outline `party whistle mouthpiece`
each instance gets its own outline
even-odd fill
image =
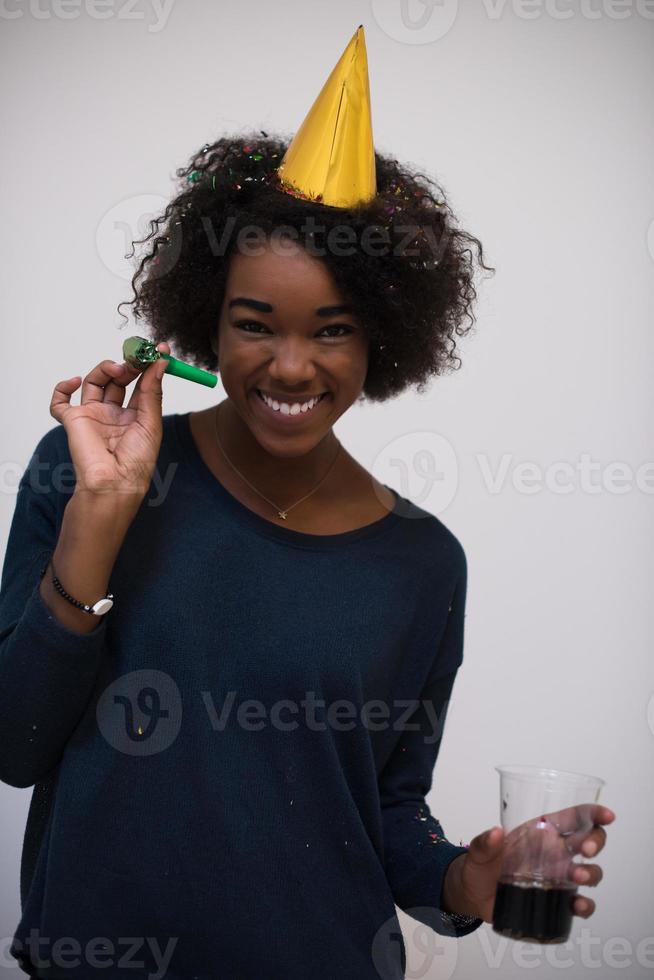
[[[210,387],[215,387],[217,383],[217,376],[188,364],[156,349],[155,344],[145,338],[134,336],[126,339],[123,344],[123,359],[138,371],[144,368],[151,363],[161,358],[165,359],[168,363],[164,373],[169,374]]]

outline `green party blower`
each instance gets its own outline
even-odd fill
[[[155,344],[145,338],[134,336],[126,339],[123,344],[123,356],[126,362],[136,369],[141,370],[160,358],[167,360],[168,364],[164,372],[181,378],[211,387],[215,387],[217,383],[217,376],[188,364],[156,349]]]

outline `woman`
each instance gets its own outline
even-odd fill
[[[162,416],[163,359],[139,373],[125,363],[103,360],[83,378],[80,406],[70,404],[80,376],[56,384],[50,412],[60,424],[42,437],[22,478],[4,566],[0,612],[2,716],[0,778],[13,786],[34,786],[21,867],[22,915],[11,952],[32,976],[215,978],[306,977],[366,980],[404,977],[405,956],[395,904],[443,935],[464,936],[490,920],[501,859],[502,829],[480,834],[467,846],[450,844],[426,803],[449,699],[462,655],[467,563],[461,544],[441,521],[375,479],[338,441],[332,426],[357,400],[383,401],[450,368],[474,298],[472,237],[455,228],[440,188],[376,153],[377,193],[371,204],[343,211],[283,193],[271,178],[287,144],[266,135],[207,144],[179,174],[186,184],[153,226],[135,281],[135,314],[147,317],[158,348],[220,373],[227,397],[204,411]],[[435,234],[416,236],[411,248],[371,252],[362,233],[373,225],[392,233],[408,222]],[[597,806],[595,827],[585,844],[600,851],[613,812]],[[356,247],[344,256],[328,233],[348,225]],[[115,606],[99,618],[78,607],[110,596]],[[239,231],[261,229],[259,251],[245,248]],[[587,917],[594,903],[577,897],[574,913]],[[592,886],[601,879],[598,865],[585,865]],[[125,388],[139,377],[126,407]]]

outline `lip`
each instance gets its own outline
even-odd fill
[[[306,413],[300,412],[295,415],[278,413],[268,406],[258,393],[257,389],[253,389],[251,396],[256,404],[258,412],[261,412],[265,418],[282,426],[297,425],[309,421],[320,409],[321,405],[328,401],[330,396],[328,392],[315,407]]]

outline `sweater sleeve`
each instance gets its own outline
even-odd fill
[[[402,725],[402,733],[379,777],[384,843],[385,870],[396,905],[412,917],[431,927],[439,934],[459,937],[473,932],[483,923],[483,919],[448,913],[441,909],[443,884],[449,864],[468,849],[449,842],[439,821],[431,812],[425,798],[432,785],[433,772],[441,743],[447,710],[457,672],[463,657],[463,627],[466,593],[466,568],[464,555],[462,573],[455,589],[438,654],[420,696],[419,703]]]
[[[67,494],[59,488],[64,472],[61,466],[61,434],[53,428],[41,438],[19,482],[15,508],[7,542],[0,584],[0,781],[16,787],[28,787],[43,779],[59,763],[67,741],[81,718],[100,668],[107,627],[105,616],[89,633],[77,633],[62,625],[43,600],[39,591],[42,570],[55,548]]]

